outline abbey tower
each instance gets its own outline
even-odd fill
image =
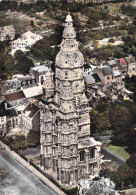
[[[76,35],[75,31],[73,27],[73,22],[72,17],[68,14],[65,21],[65,27],[63,33],[63,37],[61,45],[60,50],[56,57],[55,66],[56,71],[55,76],[55,81],[53,81],[52,73],[48,71],[46,76],[48,77],[49,81],[48,83],[46,80],[43,86],[44,92],[42,99],[44,100],[43,108],[41,112],[41,147],[42,163],[46,169],[50,168],[55,172],[57,172],[57,179],[64,183],[69,184],[73,184],[77,181],[82,178],[88,178],[92,176],[98,175],[100,170],[100,157],[101,143],[94,140],[94,138],[90,136],[90,116],[89,114],[91,110],[89,106],[88,101],[85,95],[84,74],[84,60],[83,56],[78,47],[78,43],[76,40]]]

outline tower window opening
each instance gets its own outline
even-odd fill
[[[80,153],[80,161],[84,161],[85,159],[85,153],[86,152],[82,151]]]
[[[68,74],[66,70],[65,73],[65,77],[67,80],[68,76],[67,78]]]
[[[96,148],[92,148],[91,150],[90,148],[90,159],[97,157],[96,156]]]

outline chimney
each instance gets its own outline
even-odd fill
[[[7,111],[7,103],[5,103],[5,108]]]

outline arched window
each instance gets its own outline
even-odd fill
[[[86,152],[82,151],[80,153],[80,161],[84,161],[85,159],[85,153]]]
[[[90,159],[97,157],[96,156],[96,148],[92,148],[91,150],[90,148]]]

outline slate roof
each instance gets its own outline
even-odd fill
[[[95,74],[89,74],[85,76],[85,82],[88,84],[93,84],[101,81],[97,73],[93,73]]]
[[[28,117],[33,118],[34,116],[40,109],[37,105],[31,102],[26,106],[26,107],[23,112],[23,113],[27,115]]]
[[[110,67],[106,66],[105,67],[101,67],[103,75],[105,76],[110,75],[112,75],[112,71]]]
[[[136,61],[134,57],[132,56],[128,56],[130,57],[125,57],[125,59],[128,64],[132,63],[136,63]]]
[[[11,118],[17,116],[18,116],[18,114],[15,108],[10,108],[12,109],[8,109],[7,112],[9,117]]]
[[[109,63],[108,64],[111,66],[117,66],[118,64],[116,60],[111,60],[107,62]]]
[[[0,105],[0,117],[3,117],[8,115],[4,105],[4,103],[3,101]]]
[[[97,82],[95,83],[100,82],[101,82],[101,80],[98,75],[99,74],[96,73],[92,74],[92,75],[95,80]]]
[[[86,63],[85,65],[84,63],[84,69],[88,69],[92,67],[88,64],[90,63]]]
[[[85,80],[86,84],[94,84],[95,82],[95,80],[93,76],[91,75],[93,74],[89,74],[85,76]]]
[[[9,94],[5,94],[5,99],[9,101],[13,101],[21,99],[24,99],[25,97],[24,93],[22,92],[24,91],[16,91],[18,92],[14,92]]]

